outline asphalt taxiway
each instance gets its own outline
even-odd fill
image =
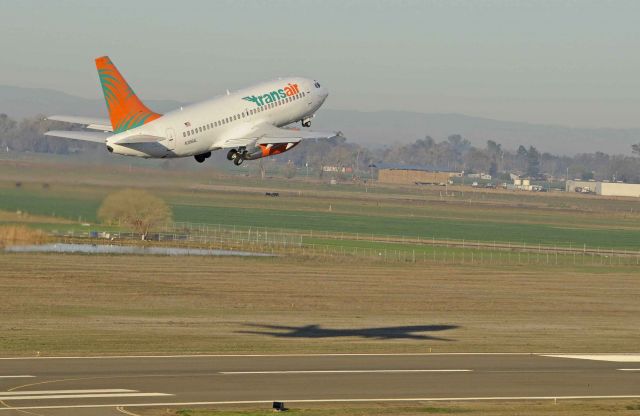
[[[305,403],[344,402],[559,399],[576,398],[640,398],[640,355],[555,356],[538,354],[429,354],[349,355],[324,355],[161,356],[34,358],[18,358],[0,359],[0,416],[19,415],[18,409],[42,415],[96,415],[135,414],[135,408],[150,406],[172,407],[221,406],[228,404],[250,404],[268,409],[272,401],[283,401],[287,404],[301,406]]]

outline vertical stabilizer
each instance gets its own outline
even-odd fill
[[[102,88],[114,133],[120,133],[142,125],[161,117],[161,114],[154,113],[145,106],[139,99],[107,55],[95,60]]]

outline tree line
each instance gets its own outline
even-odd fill
[[[486,173],[498,178],[508,179],[509,172],[538,179],[568,176],[572,178],[640,182],[640,143],[631,146],[631,155],[610,155],[603,152],[577,154],[573,156],[556,155],[541,151],[531,145],[522,145],[515,149],[505,149],[501,144],[489,139],[484,146],[475,146],[460,135],[452,135],[439,142],[428,135],[409,144],[396,144],[381,148],[372,148],[348,142],[343,136],[325,140],[312,140],[304,141],[292,151],[274,157],[284,166],[283,171],[290,177],[296,168],[308,167],[319,176],[335,173],[323,171],[323,167],[351,168],[356,174],[370,171],[370,166],[381,163],[426,166],[437,169],[475,173]],[[49,138],[42,133],[54,129],[69,129],[69,124],[45,120],[42,116],[17,121],[4,114],[0,114],[0,151],[36,152],[64,154],[93,151],[101,145],[93,143]]]
[[[461,171],[468,173],[485,173],[504,180],[510,180],[509,173],[536,179],[563,178],[567,176],[571,179],[590,179],[619,181],[640,183],[640,143],[632,147],[632,155],[611,155],[601,152],[577,154],[573,156],[556,155],[546,152],[539,151],[536,147],[521,145],[515,150],[506,149],[494,140],[487,140],[484,147],[475,146],[459,135],[451,135],[446,140],[438,141],[429,136],[409,144],[397,144],[383,148],[373,149],[354,144],[341,137],[328,140],[306,141],[301,143],[294,152],[279,155],[280,159],[291,160],[298,166],[304,166],[308,163],[317,173],[324,166],[350,167],[357,171],[366,171],[369,166],[380,163],[416,166],[425,166],[440,170]]]

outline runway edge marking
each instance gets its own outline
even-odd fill
[[[336,353],[314,354],[203,354],[181,355],[131,355],[109,356],[51,356],[29,357],[0,357],[0,360],[23,360],[72,359],[123,359],[146,358],[221,358],[229,357],[232,358],[267,358],[271,357],[275,358],[282,357],[337,357],[344,356],[348,357],[355,356],[445,356],[472,356],[511,355],[515,356],[524,355],[545,355],[540,353],[516,352],[507,352],[503,353],[497,352],[483,352],[477,353],[463,352],[457,353]]]
[[[640,395],[598,395],[594,396],[516,396],[510,397],[506,396],[490,397],[453,397],[419,398],[381,398],[359,399],[301,399],[297,400],[287,399],[279,399],[287,403],[347,403],[351,402],[355,403],[360,402],[419,402],[423,401],[427,402],[432,401],[436,402],[455,401],[515,401],[538,400],[570,400],[593,399],[639,399]],[[180,406],[232,405],[241,404],[271,404],[274,400],[257,400],[253,401],[222,401],[200,402],[171,402],[124,404],[107,404],[55,406],[33,406],[0,408],[0,412],[14,410],[62,409],[79,408],[96,408],[139,407]]]

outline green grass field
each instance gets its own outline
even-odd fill
[[[504,242],[598,248],[640,249],[640,218],[637,201],[588,199],[572,195],[529,195],[521,193],[454,191],[455,196],[442,197],[441,188],[376,188],[376,192],[365,192],[362,187],[352,185],[333,187],[325,184],[277,180],[259,182],[248,177],[246,187],[237,187],[238,177],[216,177],[215,184],[205,175],[199,177],[197,172],[176,172],[148,169],[130,172],[122,168],[109,170],[97,168],[89,174],[82,174],[82,166],[71,165],[60,169],[36,163],[19,187],[9,177],[19,178],[16,166],[0,163],[0,172],[6,180],[0,183],[0,210],[58,217],[75,221],[95,223],[97,210],[106,195],[120,188],[121,183],[145,187],[162,197],[172,206],[175,220],[194,223],[227,224],[248,227],[266,226],[294,230],[310,230],[335,233],[389,235],[412,237],[491,242]],[[264,197],[264,190],[278,190],[282,195],[278,198]]]

